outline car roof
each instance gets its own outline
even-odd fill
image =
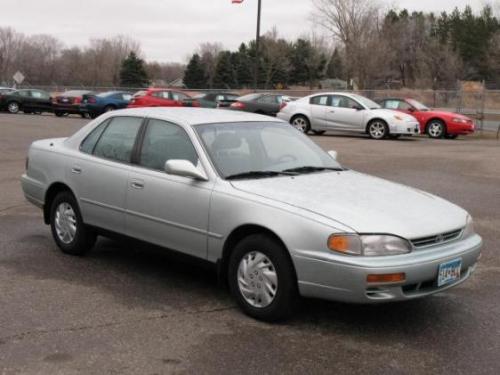
[[[144,108],[136,108],[113,111],[113,115],[124,116],[122,115],[148,117],[165,120],[187,125],[194,125],[214,123],[250,122],[282,122],[284,121],[271,117],[252,113],[219,109],[192,108],[174,107],[146,107]]]

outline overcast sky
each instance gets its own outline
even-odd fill
[[[150,60],[183,62],[201,42],[222,42],[225,47],[233,49],[237,47],[241,41],[248,41],[255,37],[256,8],[257,0],[246,0],[240,5],[231,4],[231,0],[91,0],[77,1],[55,0],[27,0],[17,1],[2,1],[0,13],[0,26],[9,26],[27,34],[45,33],[55,35],[67,45],[84,45],[91,38],[109,37],[118,34],[128,35],[141,42],[145,57]],[[314,24],[309,20],[312,9],[311,0],[263,0],[262,32],[276,26],[282,36],[293,38],[310,31]],[[401,9],[419,10],[439,12],[452,10],[456,6],[462,9],[468,4],[478,11],[486,0],[385,0],[385,4],[392,4]]]

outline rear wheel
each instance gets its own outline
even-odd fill
[[[89,251],[94,245],[97,237],[95,233],[88,227],[84,224],[75,198],[70,192],[65,191],[58,194],[52,202],[50,214],[50,221],[52,234],[55,241],[59,248],[65,253],[72,255],[82,255]]]
[[[380,120],[372,120],[368,126],[368,133],[372,139],[380,140],[383,139],[389,135],[389,130],[387,125],[384,121]]]
[[[291,125],[301,132],[307,134],[311,129],[310,122],[308,118],[302,115],[298,115],[291,120]]]
[[[276,240],[270,236],[263,234],[254,234],[243,239],[235,247],[229,261],[228,275],[231,292],[241,309],[250,316],[260,320],[271,321],[281,320],[290,316],[297,301],[297,283],[292,263],[285,248]]]
[[[8,105],[7,110],[8,108],[9,113],[14,114],[15,114],[19,113],[20,109],[20,107],[19,103],[15,102],[10,102]]]
[[[427,133],[429,137],[435,139],[442,138],[446,133],[446,128],[444,124],[441,120],[431,120],[427,126]]]

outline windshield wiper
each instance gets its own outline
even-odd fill
[[[231,175],[225,177],[226,180],[230,180],[250,178],[262,178],[280,176],[284,175],[289,176],[294,176],[298,174],[291,171],[246,171],[248,172],[244,172]]]
[[[302,167],[298,167],[285,170],[281,172],[288,173],[290,172],[295,173],[310,173],[324,171],[328,170],[329,171],[344,171],[344,169],[342,168],[329,167],[309,166],[300,166]]]

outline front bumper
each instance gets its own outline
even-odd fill
[[[299,289],[301,296],[356,303],[372,303],[407,300],[425,296],[442,291],[459,284],[469,278],[475,269],[482,248],[482,239],[478,234],[469,238],[425,249],[416,250],[409,254],[384,257],[364,257],[346,256],[322,252],[304,251],[295,251],[292,255],[298,278]],[[461,278],[453,283],[438,287],[437,282],[439,265],[458,258],[462,259]],[[367,282],[367,276],[373,274],[387,274],[390,273],[405,273],[406,277],[405,281],[398,283],[384,283],[376,284]]]
[[[420,134],[420,126],[418,122],[411,122],[400,121],[389,124],[389,129],[391,134],[406,135],[416,135]]]

